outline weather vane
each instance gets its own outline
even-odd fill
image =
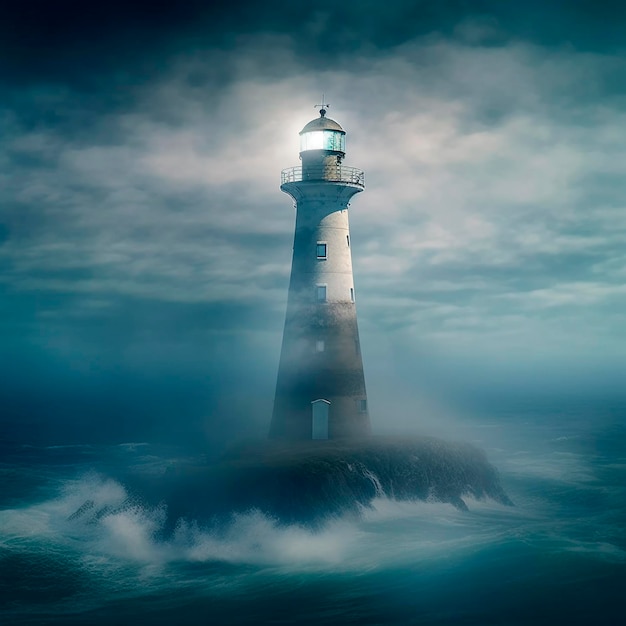
[[[314,105],[314,108],[320,107],[320,117],[324,117],[326,113],[326,109],[331,105],[327,103],[325,103],[325,96],[326,95],[322,94],[321,104],[318,104]]]

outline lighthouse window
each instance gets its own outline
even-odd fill
[[[327,257],[327,244],[322,242],[318,242],[316,246],[316,254],[318,259],[326,259]]]
[[[316,343],[316,352],[324,352],[325,348],[325,345],[324,340],[317,340]]]
[[[350,296],[351,302],[353,302],[355,301],[354,294],[354,288],[350,288]]]
[[[348,234],[346,237],[347,242],[347,246],[350,247],[350,238]]]
[[[366,412],[367,410],[367,401],[366,399],[363,399],[359,400],[359,411],[362,412]]]
[[[317,285],[316,288],[316,297],[318,302],[326,302],[327,294],[327,289],[326,285]]]
[[[301,134],[300,147],[301,151],[314,150],[324,149],[322,150],[345,152],[345,134],[337,131],[329,130],[323,130],[319,131],[312,131]]]

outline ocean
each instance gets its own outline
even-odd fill
[[[500,472],[500,480],[514,507],[489,500],[467,499],[468,511],[437,501],[399,501],[381,491],[359,515],[331,516],[323,524],[284,523],[257,508],[222,517],[168,519],[168,501],[146,500],[124,478],[136,471],[159,478],[171,463],[197,460],[203,452],[141,441],[109,444],[34,445],[5,441],[0,450],[0,623],[11,624],[297,624],[543,625],[574,624],[617,626],[626,623],[626,404],[571,403],[538,411],[523,407],[488,417],[478,414],[462,422],[452,438],[481,447]]]

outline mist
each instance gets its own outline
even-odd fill
[[[120,7],[100,8],[102,32],[91,41],[85,15],[58,21],[45,10],[30,26],[52,51],[47,62],[35,67],[32,55],[18,55],[2,75],[0,222],[0,362],[3,433],[29,441],[175,439],[216,446],[221,439],[264,435],[269,423],[286,301],[294,218],[290,199],[278,190],[280,169],[297,164],[297,132],[315,113],[313,106],[323,91],[331,102],[329,113],[347,129],[347,164],[366,170],[366,189],[350,207],[356,294],[366,379],[375,431],[449,432],[478,410],[505,411],[519,403],[590,396],[619,400],[625,358],[623,264],[623,64],[604,14],[550,11],[532,27],[516,10],[485,4],[472,13],[453,2],[440,5],[398,3],[397,13],[380,15],[372,4],[344,23],[342,9],[323,3],[317,9],[267,10],[259,23],[247,4],[243,22],[225,10],[205,15],[198,6],[151,12],[142,23],[112,19]],[[13,10],[17,32],[29,29],[22,11]],[[8,34],[3,45],[14,52],[25,45]],[[575,45],[557,37],[564,22]],[[42,31],[46,14],[59,30]],[[339,22],[341,36],[326,37]]]

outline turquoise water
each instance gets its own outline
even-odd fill
[[[186,452],[143,444],[56,447],[4,446],[2,453],[2,495],[0,517],[0,593],[2,624],[125,624],[143,620],[158,624],[508,624],[623,624],[626,614],[626,429],[621,412],[596,414],[588,407],[579,411],[508,414],[492,419],[471,419],[458,428],[454,435],[482,446],[500,471],[502,482],[516,507],[469,500],[467,512],[436,502],[399,503],[382,496],[358,518],[333,519],[317,530],[298,525],[285,525],[255,510],[225,520],[181,519],[172,533],[166,530],[167,502],[146,505],[126,485],[120,468],[159,473],[174,458],[182,458]],[[100,512],[98,518],[72,515],[89,499]]]

